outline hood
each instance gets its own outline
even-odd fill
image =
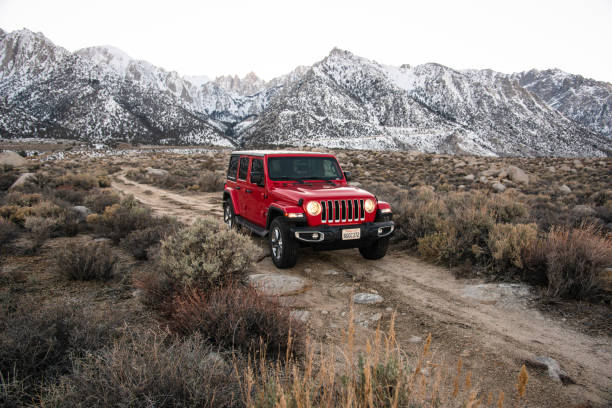
[[[300,199],[308,200],[341,199],[358,199],[375,198],[372,194],[364,190],[357,187],[344,185],[338,186],[327,184],[317,183],[315,184],[293,184],[285,186],[276,187],[272,190],[273,194],[291,201],[296,202]]]

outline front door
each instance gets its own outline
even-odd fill
[[[238,176],[236,182],[237,186],[236,186],[238,198],[238,204],[239,208],[238,211],[239,215],[245,218],[248,218],[248,212],[250,195],[245,191],[251,186],[247,182],[248,171],[249,165],[249,157],[243,156],[239,160]]]

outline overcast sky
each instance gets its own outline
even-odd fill
[[[206,75],[210,77],[227,74],[244,75],[252,70],[265,80],[287,73],[298,65],[309,65],[324,58],[334,46],[382,63],[396,65],[436,62],[455,68],[488,68],[507,73],[535,68],[542,69],[554,67],[600,80],[612,82],[612,0],[587,0],[437,1],[333,0],[285,1],[221,0],[211,1],[51,0],[0,0],[0,27],[6,31],[24,28],[42,32],[55,43],[72,51],[92,45],[112,45],[123,50],[136,59],[142,59],[184,75]]]

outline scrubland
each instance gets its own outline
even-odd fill
[[[185,194],[221,191],[229,152],[221,150],[206,154],[182,155],[155,152],[141,156],[92,158],[74,156],[58,161],[29,160],[28,168],[3,167],[0,171],[0,406],[206,406],[293,407],[326,406],[366,407],[529,406],[527,369],[517,370],[512,393],[480,387],[479,374],[463,367],[461,357],[441,364],[432,353],[432,336],[427,338],[418,353],[406,351],[396,337],[395,316],[374,330],[364,344],[356,344],[354,312],[347,313],[339,345],[312,336],[307,324],[294,317],[283,298],[269,297],[248,286],[246,277],[265,253],[250,237],[219,224],[219,218],[202,218],[188,225],[153,211],[131,197],[119,194],[110,184],[119,173],[131,180]],[[440,156],[401,152],[337,152],[341,165],[352,174],[354,182],[392,204],[397,227],[392,249],[450,268],[458,277],[475,276],[489,281],[526,282],[534,288],[542,304],[570,307],[578,303],[591,305],[596,319],[610,312],[610,267],[612,263],[612,162],[608,159],[535,159]],[[10,187],[25,172],[32,173],[21,185]],[[597,324],[609,336],[609,321]],[[517,173],[508,166],[517,166],[524,174]]]

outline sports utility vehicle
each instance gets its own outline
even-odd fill
[[[310,246],[316,249],[336,249],[357,248],[365,259],[381,259],[386,253],[390,237],[394,230],[390,205],[364,190],[348,184],[350,173],[342,171],[337,159],[331,154],[308,152],[271,151],[236,151],[231,154],[223,196],[224,221],[231,228],[238,224],[261,236],[268,236],[273,262],[279,268],[293,267],[297,262],[299,246]]]

